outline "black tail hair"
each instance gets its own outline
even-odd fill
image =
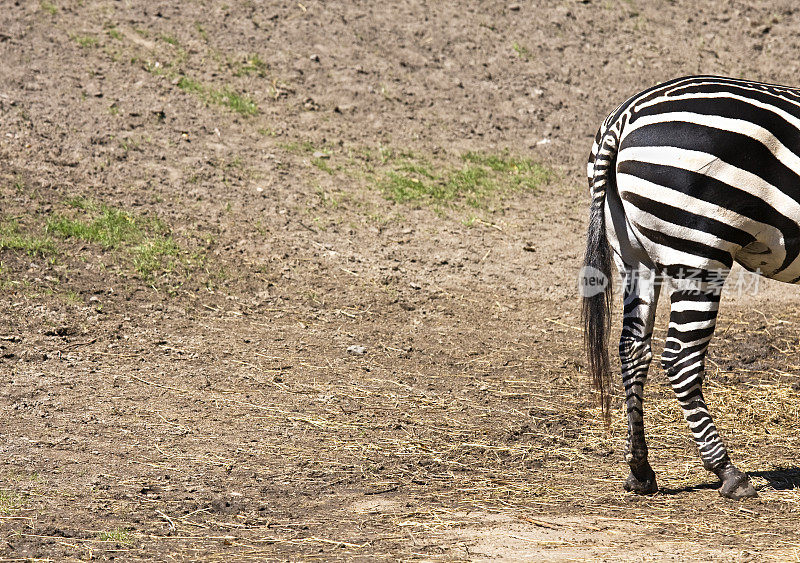
[[[604,136],[600,140],[598,152],[602,149],[610,150],[610,155],[595,155],[593,176],[590,180],[592,199],[584,265],[584,276],[589,272],[597,271],[604,276],[605,286],[601,292],[583,292],[581,316],[584,329],[584,340],[592,386],[598,392],[603,418],[606,424],[610,424],[611,377],[608,344],[610,329],[612,286],[611,270],[612,266],[611,250],[606,236],[605,213],[606,194],[608,190],[615,189],[616,143],[612,136]]]

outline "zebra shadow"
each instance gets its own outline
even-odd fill
[[[800,468],[795,466],[762,471],[747,471],[748,475],[752,478],[762,478],[767,482],[766,485],[757,482],[753,484],[758,491],[766,488],[774,490],[791,490],[795,488],[800,488]],[[660,487],[659,492],[666,495],[673,495],[700,490],[717,489],[722,485],[721,481],[716,481],[680,487]]]
[[[759,477],[765,479],[769,487],[775,490],[789,490],[800,487],[800,469],[796,465],[791,467],[786,467],[764,471],[751,471],[747,473],[752,477]],[[755,486],[759,490],[764,487]]]
[[[721,480],[716,482],[704,483],[693,485],[688,485],[680,487],[667,487],[659,486],[659,493],[666,495],[677,495],[677,494],[710,489],[718,489],[721,485]]]

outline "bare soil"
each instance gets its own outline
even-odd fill
[[[646,413],[653,463],[663,490],[647,499],[622,492],[624,424],[620,407],[607,434],[585,380],[576,288],[587,215],[585,160],[598,124],[625,97],[660,80],[691,73],[715,73],[797,85],[800,14],[792,2],[658,2],[588,0],[556,2],[275,2],[46,0],[5,2],[0,10],[0,219],[6,228],[0,257],[0,559],[5,560],[585,560],[786,560],[798,557],[800,363],[797,359],[800,300],[794,288],[764,282],[757,294],[726,297],[705,386],[714,414],[735,460],[752,475],[761,497],[740,504],[718,498],[715,478],[704,471],[664,376],[653,366]],[[411,154],[438,169],[459,169],[467,152],[528,158],[555,171],[546,186],[492,196],[483,203],[393,201],[380,186],[393,154]],[[123,210],[131,223],[160,225],[178,248],[145,273],[136,261],[142,242],[112,245],[56,234],[52,221],[82,213],[78,201]],[[52,245],[44,252],[10,243],[13,236]]]

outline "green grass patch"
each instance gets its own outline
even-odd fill
[[[532,170],[537,165],[529,159],[512,157],[505,153],[501,155],[470,152],[466,152],[461,157],[463,161],[486,166],[495,171],[504,172],[517,172],[521,170],[528,171]]]
[[[187,52],[179,46],[178,40],[173,37],[163,34],[159,36],[161,40],[176,47],[175,52],[176,56],[170,60],[160,61],[141,60],[137,57],[131,57],[131,64],[143,63],[144,70],[154,75],[167,77],[172,80],[178,88],[197,97],[206,103],[225,107],[244,116],[252,116],[259,113],[258,104],[251,97],[228,86],[214,87],[204,84],[196,79],[186,75],[181,69],[188,56]],[[250,55],[234,72],[235,76],[240,76],[252,73],[265,74],[267,65],[256,55]]]
[[[311,154],[317,150],[315,146],[311,142],[307,141],[296,142],[295,140],[290,142],[282,143],[278,143],[279,147],[289,152],[296,154]]]
[[[248,76],[252,74],[261,77],[265,77],[267,74],[267,64],[256,54],[252,54],[247,56],[234,72],[234,75],[238,77],[243,76]]]
[[[190,93],[203,93],[204,89],[201,84],[197,81],[193,79],[186,76],[182,76],[178,81],[177,85],[180,89]]]
[[[196,95],[207,102],[226,107],[233,111],[245,116],[250,116],[255,115],[260,111],[256,102],[249,97],[226,87],[221,89],[215,89],[207,87],[196,80],[186,76],[181,76],[177,84],[180,89],[192,94]]]
[[[24,504],[21,496],[16,493],[6,490],[0,490],[0,515],[8,515],[20,509]]]
[[[40,8],[44,11],[51,15],[55,15],[59,12],[59,8],[54,4],[46,0],[42,0],[40,3]]]
[[[128,212],[82,198],[75,198],[66,202],[70,207],[81,212],[68,215],[55,215],[47,223],[46,232],[68,239],[72,238],[97,244],[106,249],[118,250],[130,257],[134,268],[143,279],[150,280],[159,271],[171,271],[181,254],[181,249],[169,233],[169,229],[160,220],[136,216]]]
[[[99,214],[90,221],[69,218],[65,216],[57,216],[48,221],[47,228],[48,232],[59,235],[65,238],[75,238],[99,244],[106,248],[116,248],[125,243],[137,240],[143,236],[142,230],[133,217],[124,211],[103,206]]]
[[[506,152],[499,155],[495,154],[490,154],[467,152],[460,157],[466,162],[489,168],[499,174],[507,186],[516,189],[536,190],[553,179],[554,175],[552,170],[528,158],[515,157],[510,155]]]
[[[98,204],[92,200],[80,196],[76,196],[78,197],[69,198],[64,202],[69,206],[78,209],[90,210],[94,210],[98,209]]]
[[[73,36],[73,40],[82,48],[92,48],[97,46],[99,42],[97,38],[91,36],[85,35],[80,35],[76,36]]]
[[[45,236],[39,236],[21,232],[18,224],[14,219],[0,223],[0,249],[5,249],[25,253],[32,256],[40,255],[38,256],[52,255],[56,253],[57,249],[53,241],[49,238]]]
[[[533,56],[529,49],[517,43],[513,43],[512,47],[519,57],[523,60],[527,62],[531,60]]]
[[[512,156],[507,153],[490,154],[467,152],[460,157],[464,165],[459,167],[445,164],[436,165],[410,153],[397,157],[393,155],[381,155],[386,166],[377,170],[378,176],[376,184],[387,199],[398,202],[420,202],[438,206],[455,204],[462,202],[472,207],[483,208],[493,199],[520,190],[535,191],[552,179],[554,172],[530,159]]]
[[[331,175],[335,175],[335,170],[327,163],[325,159],[321,158],[315,158],[311,160],[311,164],[321,170]]]
[[[102,531],[97,533],[97,536],[100,541],[116,542],[122,544],[128,545],[133,543],[133,539],[129,531],[119,528],[108,531]]]
[[[555,178],[555,171],[528,158],[511,154],[508,150],[497,153],[467,152],[456,157],[444,155],[426,154],[384,147],[345,149],[321,148],[308,141],[291,141],[276,144],[283,150],[301,156],[314,156],[308,160],[310,165],[330,175],[343,174],[351,178],[364,180],[371,187],[381,192],[386,199],[400,203],[412,202],[432,206],[441,210],[446,207],[454,208],[464,205],[487,210],[491,204],[514,192],[523,191],[535,192]]]
[[[150,278],[155,271],[164,268],[165,257],[176,258],[180,255],[180,249],[176,242],[170,237],[156,237],[145,241],[133,248],[133,263],[136,270],[145,278]],[[171,259],[168,266],[170,270],[173,263]]]
[[[225,88],[218,90],[208,90],[208,98],[211,102],[228,108],[244,116],[249,116],[256,115],[259,111],[257,104],[249,97],[243,94],[238,93],[229,88]]]

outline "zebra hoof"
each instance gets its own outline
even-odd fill
[[[723,482],[722,486],[719,490],[719,494],[723,497],[735,500],[747,498],[757,497],[758,495],[751,483],[748,475],[731,465],[725,472],[720,476]]]
[[[656,493],[658,490],[656,476],[649,463],[645,462],[645,464],[635,469],[632,469],[624,484],[624,489],[629,492],[642,495],[648,495]]]

